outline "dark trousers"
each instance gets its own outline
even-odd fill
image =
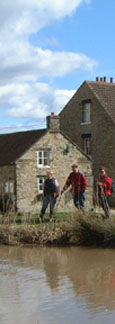
[[[74,199],[74,205],[78,208],[80,206],[84,207],[85,203],[85,192],[81,192],[75,195],[74,196],[73,201]]]
[[[48,206],[49,204],[50,206],[50,218],[54,217],[53,216],[53,213],[56,202],[56,197],[55,199],[52,195],[52,197],[48,197],[44,196],[43,199],[43,205],[41,211],[41,216],[42,218],[45,213]]]

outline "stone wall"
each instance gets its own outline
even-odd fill
[[[76,146],[72,144],[60,133],[51,133],[49,130],[46,135],[41,138],[38,142],[31,147],[29,151],[22,156],[17,162],[16,167],[17,195],[17,205],[18,211],[23,212],[39,213],[41,208],[41,201],[36,200],[39,199],[37,187],[37,177],[46,175],[49,168],[47,167],[41,168],[37,167],[37,150],[46,148],[50,149],[50,167],[54,172],[54,174],[58,181],[60,186],[60,190],[62,189],[67,177],[71,171],[71,165],[76,162],[79,166],[80,170],[86,174],[89,184],[88,189],[86,195],[86,208],[92,208],[93,188],[92,163]],[[70,189],[65,193],[63,195],[57,210],[60,211],[71,211],[76,209],[73,205],[72,196]],[[70,152],[67,153],[67,147],[69,143]]]
[[[4,193],[5,189],[5,184],[9,182],[12,182],[13,183],[14,191],[14,195],[16,192],[16,184],[15,180],[16,182],[15,173],[15,165],[10,165],[8,166],[1,166],[0,169],[0,195],[2,195]]]
[[[16,184],[15,169],[15,165],[11,165],[7,166],[1,166],[0,169],[0,210],[4,211],[2,212],[7,212],[10,210],[14,211],[15,209],[16,211]]]
[[[60,126],[61,130],[71,138],[76,144],[83,149],[83,143],[82,134],[87,134],[87,133],[91,134],[91,156],[93,160],[94,176],[95,181],[97,180],[99,172],[101,166],[105,166],[107,168],[107,172],[115,181],[115,124],[110,117],[106,111],[93,93],[88,86],[87,83],[83,83],[83,84],[65,107],[60,114]],[[91,99],[91,122],[87,124],[82,124],[82,101],[87,99]],[[113,197],[113,202],[115,202],[115,194]]]

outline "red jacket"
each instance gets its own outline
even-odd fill
[[[101,175],[100,176],[98,181],[100,181],[98,182],[102,184],[102,188],[104,192],[105,195],[111,195],[112,181],[112,180],[106,173]],[[101,190],[100,193],[102,193]]]
[[[79,172],[74,172],[70,173],[70,174],[67,179],[63,189],[66,190],[71,184],[72,186],[72,193],[75,195],[79,193],[80,192],[81,192],[85,191],[88,185],[88,184],[85,174],[82,173],[78,171]]]

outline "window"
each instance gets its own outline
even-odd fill
[[[14,193],[14,183],[12,182],[6,182],[5,185],[5,190],[4,188],[5,193]]]
[[[87,101],[83,101],[82,104],[82,123],[89,123],[90,121],[90,112],[91,104],[88,100],[88,103]]]
[[[85,153],[88,155],[92,154],[91,153],[91,138],[84,138],[83,143],[84,148],[83,146],[83,148]]]
[[[49,160],[50,156],[50,151],[48,150],[39,150],[37,153],[37,163],[38,167],[46,167],[50,165],[50,158]]]
[[[38,193],[42,193],[43,191],[43,186],[45,178],[46,177],[40,176],[42,177],[38,177],[37,181]]]
[[[81,135],[83,142],[83,150],[85,154],[90,155],[91,155],[91,133],[86,133],[88,134],[82,134],[82,137]]]

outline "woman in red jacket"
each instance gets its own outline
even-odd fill
[[[110,217],[110,209],[109,204],[111,195],[112,183],[112,179],[108,176],[104,167],[102,167],[100,173],[98,181],[96,185],[98,197],[99,197],[99,203],[101,204],[106,216],[106,217]]]
[[[82,210],[85,204],[85,192],[88,185],[88,183],[85,174],[79,171],[78,167],[75,163],[73,166],[72,164],[72,171],[69,175],[66,181],[62,191],[61,190],[61,195],[70,185],[72,186],[73,200],[76,207],[79,208],[79,206]]]
[[[107,197],[108,201],[111,195],[112,183],[112,179],[108,176],[104,167],[102,168],[101,169],[99,177],[97,184],[100,189],[99,190],[99,195],[101,196],[102,194],[106,195],[106,199]]]

